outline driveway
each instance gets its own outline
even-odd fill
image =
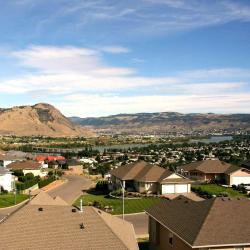
[[[148,215],[147,215],[144,213],[140,213],[136,214],[126,214],[125,216],[125,220],[132,223],[134,227],[137,238],[141,238],[148,237]],[[120,215],[117,217],[122,218],[122,216]]]
[[[67,203],[72,204],[82,193],[82,191],[87,190],[91,187],[92,183],[92,181],[91,181],[85,177],[73,175],[69,175],[64,177],[67,179],[67,182],[56,188],[48,192],[52,197],[59,196],[67,202]]]

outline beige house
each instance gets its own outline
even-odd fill
[[[31,173],[35,176],[45,177],[47,174],[47,170],[44,169],[41,163],[34,161],[28,160],[24,160],[26,161],[18,161],[11,163],[7,165],[7,168],[11,170],[22,170],[24,175],[28,174],[26,173]]]
[[[142,193],[149,193],[168,194],[185,193],[189,193],[191,188],[191,181],[185,177],[181,176],[181,175],[155,165],[150,164],[144,161],[140,161],[123,166],[119,167],[115,169],[110,172],[111,177],[112,189],[117,189],[121,188],[121,184],[125,182],[125,189],[128,191],[134,191]]]
[[[189,250],[193,249],[202,250],[217,250],[221,249],[234,250],[250,250],[250,200],[245,199],[215,198],[202,201],[193,201],[180,196],[172,201],[165,200],[147,210],[146,212],[149,216],[149,228],[150,250]]]
[[[83,207],[82,211],[69,205],[59,197],[54,198],[50,197],[46,192],[41,192],[29,203],[12,214],[0,223],[0,249],[8,250],[31,249],[41,250],[48,249],[58,250],[71,249],[78,250],[82,249],[91,250],[139,250],[136,240],[133,225],[117,217],[111,215],[92,207]]]
[[[230,164],[223,162],[219,160],[205,160],[203,161],[199,161],[184,165],[179,168],[180,173],[189,178],[195,180],[204,182],[208,182],[217,181],[229,185],[250,184],[250,170],[246,168],[242,167],[234,166]]]

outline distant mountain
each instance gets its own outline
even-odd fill
[[[175,112],[160,112],[158,113],[148,113],[126,114],[121,114],[96,118],[87,118],[71,117],[69,118],[72,122],[86,126],[92,126],[94,129],[106,131],[127,132],[134,133],[143,132],[147,133],[158,132],[162,133],[167,132],[176,132],[195,131],[214,130],[223,129],[228,130],[243,129],[250,130],[250,114],[228,114],[230,115],[207,113],[203,114],[197,113],[184,114]]]
[[[94,134],[90,129],[84,128],[71,122],[70,120],[61,114],[61,112],[51,105],[43,103],[40,103],[33,106],[21,106],[5,109],[0,109],[0,135],[13,135],[24,136],[39,135],[60,137],[65,136],[90,136]]]

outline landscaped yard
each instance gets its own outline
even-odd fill
[[[201,189],[201,190],[206,192],[211,195],[215,195],[218,196],[224,193],[229,193],[227,194],[231,197],[243,196],[247,196],[244,194],[240,193],[240,192],[229,187],[226,187],[220,186],[216,184],[203,184],[201,185],[192,185],[192,189],[193,188],[197,190],[197,189]]]
[[[122,199],[111,198],[106,195],[84,194],[86,195],[81,196],[75,203],[76,206],[79,206],[80,202],[80,198],[81,199],[83,200],[83,204],[85,205],[94,204],[92,203],[96,201],[98,202],[103,206],[101,207],[108,206],[112,206],[113,208],[113,214],[122,214]],[[144,198],[134,199],[125,199],[125,214],[142,212],[146,209],[150,207],[155,204],[159,203],[162,199],[163,198],[147,197],[142,197]]]
[[[13,194],[11,193],[7,194],[0,194],[0,208],[8,207],[11,206],[15,205],[14,202],[15,204],[15,199]],[[21,194],[17,194],[16,199],[16,204],[17,204],[23,201],[28,198],[28,195]]]

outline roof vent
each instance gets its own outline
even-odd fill
[[[38,211],[42,212],[40,211],[43,211],[43,209],[44,208],[40,207],[39,206]]]
[[[77,210],[74,208],[72,210],[73,213],[76,213]]]
[[[80,225],[80,229],[84,230],[83,229],[85,228],[83,223],[80,223],[79,227]]]

